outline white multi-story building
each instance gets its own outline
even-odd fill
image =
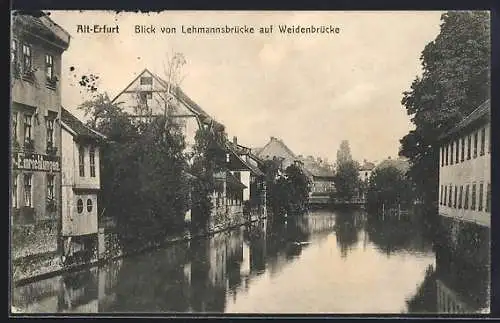
[[[490,227],[491,213],[491,142],[490,101],[488,100],[480,106],[443,137],[440,149],[439,196],[439,215],[477,224],[481,226]]]
[[[491,186],[491,139],[490,102],[488,99],[456,126],[440,138],[439,205],[439,210],[441,229],[441,241],[437,243],[437,250],[451,257],[456,262],[461,263],[462,268],[481,268],[487,271],[490,266]]]
[[[100,189],[100,147],[106,137],[86,126],[66,109],[61,108],[62,148],[62,228],[61,232],[64,242],[64,259],[81,251],[92,251],[96,249],[97,245],[98,221],[98,193]]]

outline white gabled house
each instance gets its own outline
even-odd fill
[[[75,255],[81,255],[92,258],[97,247],[98,219],[98,195],[100,188],[100,148],[106,137],[86,126],[66,109],[62,108],[61,113],[62,161],[61,165],[62,181],[61,185],[62,193],[62,223],[61,234],[63,241],[63,261],[68,260],[68,256],[73,259]]]
[[[141,73],[130,82],[112,101],[114,103],[119,103],[123,110],[135,118],[146,118],[149,116],[157,116],[164,115],[168,103],[169,109],[168,113],[177,121],[180,126],[185,137],[187,151],[191,151],[195,141],[195,137],[197,130],[204,126],[214,126],[218,129],[223,129],[223,125],[214,120],[197,104],[186,95],[179,86],[171,85],[160,77],[145,68]]]

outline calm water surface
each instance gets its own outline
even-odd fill
[[[110,312],[206,312],[247,313],[397,313],[420,312],[468,312],[477,311],[486,305],[486,288],[482,276],[474,273],[466,280],[452,276],[450,268],[436,270],[436,253],[422,225],[417,219],[368,220],[363,211],[316,211],[287,223],[271,224],[264,220],[239,229],[217,234],[212,237],[174,245],[157,251],[115,261],[103,266],[52,278],[15,288],[13,298],[13,305],[25,312],[78,312],[83,313]]]

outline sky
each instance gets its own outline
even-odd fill
[[[227,12],[219,11],[142,13],[105,11],[50,11],[50,17],[71,35],[70,47],[63,55],[61,78],[63,106],[82,118],[83,114],[76,107],[89,97],[82,93],[74,75],[93,73],[99,75],[99,90],[108,93],[112,98],[122,90],[145,68],[164,76],[164,66],[170,52],[181,52],[186,58],[181,86],[186,94],[214,118],[225,125],[230,138],[237,135],[239,144],[251,147],[263,147],[271,136],[280,138],[298,155],[310,155],[334,161],[341,141],[348,139],[353,158],[357,160],[381,161],[389,156],[397,156],[400,138],[413,128],[410,119],[401,103],[402,95],[421,72],[420,55],[426,44],[435,39],[439,31],[441,12],[432,11],[398,12],[291,12]],[[180,32],[183,26],[252,26],[257,29],[255,34],[187,34]],[[277,27],[284,24],[307,27],[312,24],[339,27],[339,34],[280,34]],[[119,26],[119,33],[77,33],[78,25],[95,25]],[[135,25],[156,26],[156,34],[135,33]],[[273,25],[273,33],[260,34],[258,27]],[[175,27],[177,32],[166,34],[160,31],[161,26]]]

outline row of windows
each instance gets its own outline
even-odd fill
[[[482,156],[485,154],[486,128],[483,128],[473,133],[461,138],[454,141],[441,148],[441,167],[456,164],[462,162],[466,159],[469,160],[478,156],[478,143],[479,145],[479,155]],[[489,140],[488,152],[491,152],[491,140]]]
[[[85,177],[85,150],[83,146],[79,146],[79,176],[81,177]],[[90,171],[90,177],[96,177],[96,173],[95,154],[95,149],[94,147],[90,147],[89,151]]]
[[[25,145],[33,145],[33,115],[30,113],[19,113],[15,110],[12,114],[12,137],[17,143],[18,137],[18,123],[19,115],[22,115],[23,137],[21,142]],[[46,136],[46,145],[48,150],[55,147],[54,139],[54,130],[55,122],[54,118],[45,118]]]
[[[440,192],[440,205],[451,207],[457,209],[467,209],[483,211],[484,196],[486,196],[486,201],[484,205],[484,212],[490,212],[491,208],[491,185],[489,182],[486,187],[482,182],[478,187],[475,183],[471,185],[470,184],[457,186],[449,185],[441,185]],[[470,200],[469,197],[469,192],[470,194]]]
[[[14,208],[18,208],[22,206],[29,207],[33,207],[33,174],[29,173],[21,175],[22,181],[22,192],[23,200],[21,204],[18,196],[19,179],[20,175],[16,173],[13,178],[12,197],[12,205]],[[47,174],[47,188],[46,193],[47,201],[55,200],[55,175],[51,174]]]
[[[32,47],[30,44],[23,42],[21,46],[22,51],[20,51],[19,44],[18,40],[13,39],[11,43],[11,62],[17,67],[18,65],[21,69],[21,73],[28,74],[33,71],[33,54]],[[45,54],[45,70],[46,80],[51,84],[55,81],[54,60],[54,56],[49,54]]]
[[[77,202],[77,213],[80,214],[83,212],[84,208],[83,200],[82,199],[78,199]],[[91,212],[93,207],[93,203],[91,199],[87,199],[86,208],[89,213]]]
[[[229,206],[233,206],[242,205],[242,198],[238,193],[230,194],[228,191],[228,195],[226,198],[226,205]],[[218,207],[222,206],[223,201],[223,197],[221,192],[218,192],[216,198],[216,206]]]

